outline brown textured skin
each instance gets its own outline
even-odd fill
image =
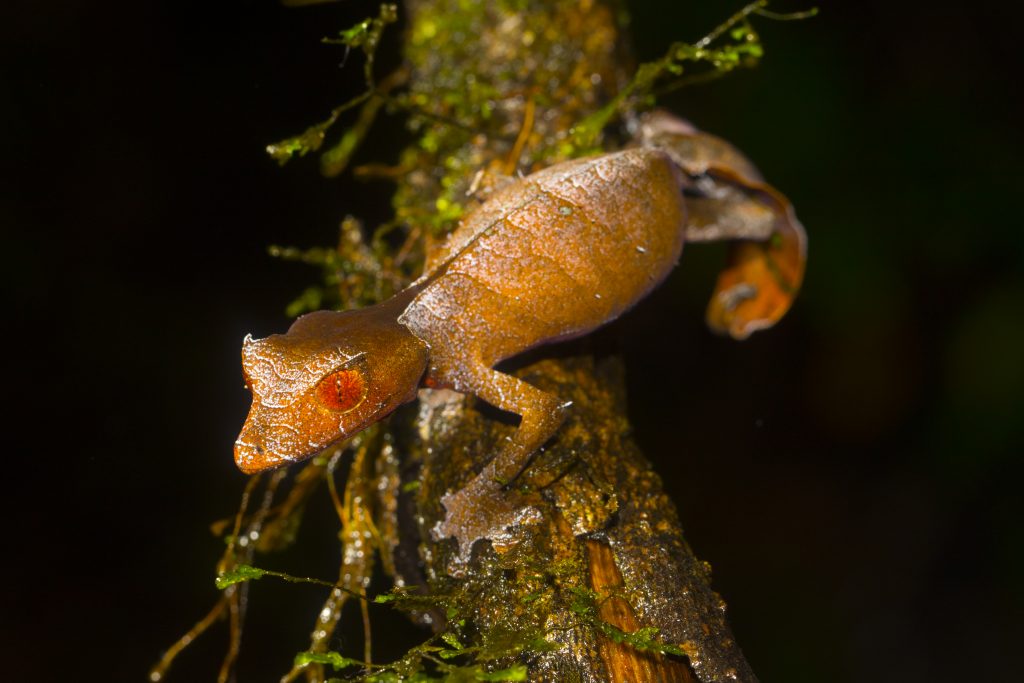
[[[730,247],[729,266],[720,274],[706,316],[711,329],[743,340],[753,332],[771,327],[788,311],[802,282],[806,260],[807,237],[788,199],[767,183],[753,163],[730,143],[713,135],[695,129],[691,124],[663,111],[655,111],[645,118],[638,133],[641,144],[665,151],[687,176],[689,184],[687,241],[739,240]]]
[[[556,165],[504,186],[470,214],[428,262],[423,277],[389,301],[367,309],[342,313],[321,311],[300,317],[286,334],[244,343],[243,356],[247,386],[253,391],[253,407],[235,447],[236,464],[248,474],[310,457],[335,441],[359,432],[413,397],[421,382],[470,394],[522,418],[510,441],[465,488],[442,499],[449,516],[434,531],[440,537],[457,536],[464,557],[474,542],[517,520],[522,511],[514,493],[501,491],[520,472],[531,455],[557,431],[568,407],[560,398],[494,369],[495,363],[541,344],[584,334],[620,315],[654,288],[675,266],[685,242],[738,237],[749,250],[721,276],[708,316],[712,326],[740,338],[774,323],[789,306],[803,269],[803,233],[786,199],[762,182],[752,164],[726,142],[686,129],[653,127],[656,144]],[[349,411],[333,410],[319,399],[334,372],[355,369],[366,385],[365,398]],[[760,242],[776,235],[783,252]],[[474,503],[486,498],[492,503],[483,507]]]
[[[661,281],[677,262],[683,245],[686,210],[677,169],[662,151],[651,149],[632,150],[560,164],[534,174],[499,191],[453,233],[432,267],[421,279],[425,286],[399,320],[431,346],[430,379],[453,388],[468,380],[465,368],[467,361],[489,366],[541,343],[585,333],[620,315]]]
[[[566,408],[561,399],[492,368],[497,362],[544,342],[583,334],[620,315],[661,281],[677,262],[684,242],[686,215],[679,171],[664,152],[642,148],[560,164],[534,174],[499,191],[453,233],[437,264],[421,278],[423,289],[398,320],[431,347],[428,382],[472,394],[523,419],[513,438],[471,484],[442,500],[450,515],[436,531],[441,537],[459,534],[466,554],[477,532],[465,537],[464,529],[477,529],[481,536],[494,531],[505,520],[514,519],[517,504],[513,497],[494,495],[524,467],[527,458],[558,430]],[[488,520],[472,502],[483,497],[501,500]]]
[[[235,463],[245,473],[252,474],[308,458],[338,440],[356,434],[414,397],[427,362],[428,352],[426,345],[398,324],[396,319],[417,290],[412,288],[386,302],[367,309],[343,312],[319,311],[298,318],[287,333],[256,340],[246,337],[242,353],[246,385],[253,392],[253,406],[234,447]],[[336,413],[317,401],[316,386],[339,369],[356,370],[363,378],[367,390],[361,402],[346,413]]]

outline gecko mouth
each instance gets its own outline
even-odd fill
[[[234,457],[236,465],[242,472],[249,475],[256,474],[306,460],[330,446],[336,439],[323,443],[301,438],[292,427],[285,425],[279,430],[272,430],[246,425],[234,444]]]
[[[234,457],[236,465],[243,473],[252,475],[287,464],[292,461],[270,452],[261,445],[248,442],[240,437],[234,444]]]

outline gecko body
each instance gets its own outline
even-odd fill
[[[235,446],[235,461],[244,472],[253,473],[308,458],[336,441],[354,435],[414,397],[419,386],[452,388],[522,417],[514,435],[465,488],[442,498],[448,515],[435,531],[439,537],[457,536],[464,556],[475,539],[489,535],[514,518],[517,502],[502,486],[516,477],[531,455],[558,431],[567,407],[560,398],[495,369],[496,363],[539,345],[582,335],[618,317],[657,286],[676,265],[685,242],[738,238],[730,265],[721,275],[707,315],[711,326],[740,339],[777,321],[789,306],[802,277],[805,246],[803,231],[785,198],[763,182],[755,168],[728,143],[672,121],[648,129],[644,146],[552,166],[499,188],[471,213],[427,261],[422,277],[392,299],[366,309],[342,312],[320,311],[300,317],[285,334],[243,342],[246,383],[253,393],[253,406]],[[473,502],[488,499],[494,504],[482,507]]]

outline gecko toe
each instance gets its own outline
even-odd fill
[[[470,560],[473,546],[478,540],[489,539],[494,548],[499,551],[514,544],[516,539],[516,528],[540,521],[539,509],[530,505],[515,491],[505,491],[494,481],[477,477],[460,490],[443,496],[441,501],[446,511],[445,517],[435,525],[432,534],[436,540],[454,537],[458,544],[458,551],[449,564],[449,573],[455,576],[461,574]]]

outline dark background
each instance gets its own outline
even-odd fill
[[[723,250],[693,246],[669,282],[609,332],[625,350],[636,437],[664,476],[698,555],[711,562],[740,643],[763,681],[1012,681],[1024,635],[1024,503],[1019,490],[1024,468],[1024,235],[1021,216],[1020,6],[870,2],[825,5],[819,19],[797,23],[757,22],[768,50],[761,68],[679,93],[664,104],[739,145],[792,200],[810,235],[810,270],[796,308],[778,328],[741,344],[714,337],[702,325],[703,309]],[[361,84],[358,61],[339,69],[343,54],[318,39],[375,12],[367,0],[289,11],[268,0],[205,2],[14,2],[1,24],[3,185],[0,189],[5,356],[3,534],[0,670],[5,680],[141,680],[158,655],[213,604],[213,565],[222,548],[206,526],[233,511],[244,482],[229,451],[249,402],[239,372],[239,340],[285,329],[284,306],[318,274],[265,256],[270,243],[328,244],[346,212],[374,221],[386,216],[390,187],[321,179],[310,159],[277,169],[262,147],[323,117]],[[322,590],[263,582],[255,586],[240,681],[275,681],[305,642]],[[742,3],[635,2],[633,30],[641,57],[654,58],[674,39],[695,40]],[[298,574],[332,576],[338,551],[325,495],[320,496],[301,540],[307,552],[267,561]],[[213,680],[225,640],[222,627],[184,654],[170,681]],[[371,140],[372,157],[392,159],[402,140],[383,126]],[[394,637],[386,656],[418,636],[402,622],[374,614]]]

